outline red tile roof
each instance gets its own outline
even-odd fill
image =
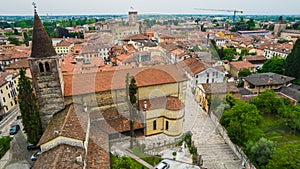
[[[41,145],[59,136],[62,136],[75,139],[81,140],[85,140],[86,131],[87,119],[86,113],[83,110],[82,106],[81,106],[73,104],[69,106],[68,106],[62,111],[55,115],[53,117],[51,121],[48,125],[40,140],[38,144]],[[55,133],[57,130],[58,134]]]
[[[126,74],[129,73],[130,76],[135,76],[137,86],[142,87],[154,85],[158,85],[170,83],[174,83],[188,80],[183,76],[183,72],[175,65],[162,65],[164,66],[158,65],[160,66],[147,67],[143,67],[132,69],[128,69],[113,71],[106,71],[94,73],[88,73],[68,75],[64,75],[64,86],[65,96],[69,96],[89,93],[100,92],[118,89],[124,89],[125,87]]]
[[[205,70],[206,68],[207,70],[207,67],[202,61],[197,58],[189,58],[179,63],[181,67],[189,72],[193,75],[195,75]]]
[[[247,61],[238,61],[236,62],[230,62],[230,63],[233,67],[239,71],[242,69],[256,68],[254,67],[256,66]]]
[[[184,108],[184,104],[181,101],[181,100],[176,97],[172,97],[170,96],[168,97],[163,97],[153,98],[149,99],[139,100],[139,103],[140,109],[145,110],[152,110],[162,108],[164,108],[168,110],[175,111],[182,110],[180,109]],[[146,108],[145,106],[145,102],[147,106]]]
[[[34,165],[33,169],[82,169],[84,164],[80,164],[76,162],[76,157],[77,157],[81,155],[84,159],[85,153],[85,152],[83,148],[68,145],[62,144],[61,144],[45,152],[38,156],[37,160]]]
[[[18,69],[25,68],[29,68],[29,61],[26,59],[21,59],[7,66],[6,69]]]

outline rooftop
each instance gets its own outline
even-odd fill
[[[256,86],[273,85],[282,85],[288,83],[293,80],[295,79],[295,78],[282,75],[274,73],[263,73],[259,74],[253,74],[248,76],[244,78],[246,81]]]

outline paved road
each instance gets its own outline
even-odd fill
[[[9,130],[11,125],[16,124],[20,124],[20,120],[16,121],[17,116],[21,114],[20,113],[19,106],[15,106],[15,108],[0,122],[0,127],[1,135],[4,136],[8,136],[9,134]]]

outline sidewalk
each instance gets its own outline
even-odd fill
[[[9,149],[1,159],[0,162],[0,169],[3,169],[4,167],[7,163],[9,159],[10,154],[10,150]]]

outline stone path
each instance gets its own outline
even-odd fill
[[[218,131],[216,127],[207,114],[203,109],[199,107],[197,103],[193,98],[192,94],[187,91],[186,100],[186,119],[184,127],[186,131],[190,130],[193,134],[192,139],[194,142],[194,144],[197,148],[198,154],[202,155],[203,163],[203,167],[210,169],[237,169],[241,168],[241,161],[234,153],[226,143]]]

